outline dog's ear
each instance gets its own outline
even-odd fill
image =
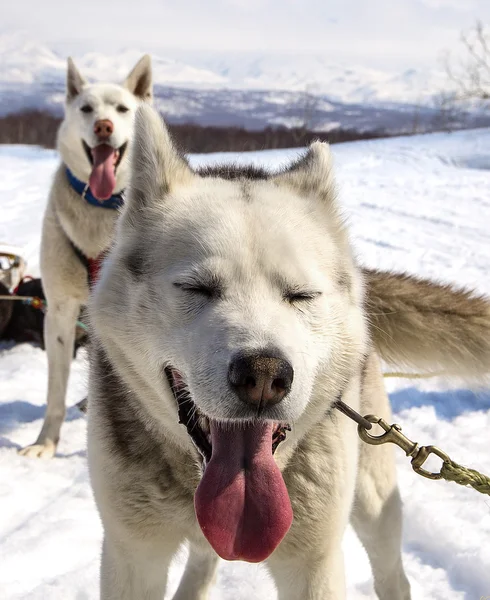
[[[78,70],[74,63],[72,58],[68,56],[67,63],[67,75],[66,86],[67,100],[70,101],[74,99],[81,91],[83,87],[87,83]]]
[[[123,85],[133,94],[140,99],[148,102],[152,102],[153,91],[151,60],[150,55],[146,54],[137,63],[127,77]]]
[[[316,141],[312,143],[304,156],[284,171],[275,176],[273,179],[278,185],[287,185],[303,195],[314,195],[329,203],[335,202],[335,183],[333,175],[332,158],[329,144]]]
[[[134,137],[132,143],[131,166],[131,180],[128,201],[130,207],[140,210],[160,202],[177,186],[189,182],[196,176],[184,158],[178,153],[173,144],[169,133],[163,121],[155,110],[146,104],[142,104],[136,112]]]

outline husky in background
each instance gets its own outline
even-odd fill
[[[25,456],[49,458],[55,454],[65,413],[65,395],[74,346],[75,326],[80,309],[87,301],[90,284],[97,273],[100,260],[111,243],[119,208],[122,203],[122,192],[129,182],[128,151],[132,142],[134,114],[139,104],[152,100],[152,82],[150,57],[146,54],[135,66],[122,85],[107,83],[89,84],[80,74],[72,60],[68,59],[65,115],[58,134],[58,148],[61,158],[61,163],[54,177],[44,218],[41,246],[41,276],[48,307],[45,322],[45,343],[48,356],[48,380],[47,407],[43,426],[36,443],[19,451]]]
[[[343,600],[345,588],[341,542],[349,518],[368,552],[380,600],[410,600],[410,588],[401,560],[401,507],[391,447],[360,445],[354,423],[332,408],[339,398],[362,414],[375,413],[390,421],[390,405],[384,389],[379,358],[427,370],[440,368],[451,374],[483,376],[490,368],[490,305],[488,300],[406,276],[362,270],[354,260],[345,226],[337,208],[329,146],[314,142],[304,157],[280,173],[270,174],[259,169],[227,166],[194,171],[175,150],[164,125],[150,107],[139,108],[133,147],[130,193],[118,223],[116,237],[90,302],[91,333],[88,452],[91,481],[104,528],[101,574],[101,600],[162,600],[166,587],[168,566],[182,541],[190,542],[189,560],[174,600],[206,599],[214,580],[218,556],[228,560],[266,561],[281,600]]]

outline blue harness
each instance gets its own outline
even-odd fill
[[[86,202],[94,206],[102,208],[115,210],[123,206],[124,202],[124,194],[123,192],[113,195],[106,200],[98,200],[92,193],[87,182],[86,184],[75,177],[68,167],[66,167],[66,172],[68,180],[71,186]]]

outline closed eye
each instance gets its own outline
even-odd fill
[[[210,299],[219,297],[221,292],[220,287],[216,285],[211,285],[202,283],[194,282],[174,282],[174,286],[178,288],[187,293],[205,297]]]
[[[297,303],[306,302],[310,302],[321,296],[321,292],[317,291],[303,290],[290,290],[283,293],[283,299],[292,304]]]

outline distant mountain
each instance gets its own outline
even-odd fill
[[[447,82],[443,73],[435,70],[408,69],[402,72],[390,72],[334,62],[325,56],[275,54],[269,55],[231,53],[225,54],[188,52],[178,57],[174,52],[163,56],[152,54],[157,105],[171,121],[219,125],[237,125],[256,128],[272,125],[301,126],[325,130],[339,125],[364,129],[388,128],[400,131],[410,130],[415,120],[423,128],[438,116],[432,107],[434,96],[444,89]],[[0,115],[28,109],[39,109],[61,114],[65,85],[66,57],[18,33],[0,35]],[[82,73],[90,80],[121,81],[144,52],[128,49],[115,55],[88,53],[74,58]]]

